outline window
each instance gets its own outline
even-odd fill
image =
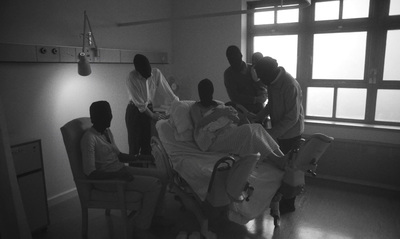
[[[281,65],[285,65],[287,70],[296,78],[297,58],[297,46],[298,44],[297,39],[297,35],[278,35],[276,36],[260,36],[254,37],[254,52],[260,52],[264,55],[270,56],[277,60]]]
[[[293,9],[282,8],[278,5],[271,5],[271,1],[248,1],[248,9],[263,9],[267,11],[248,14],[248,56],[257,51],[277,59],[278,63],[297,79],[302,87],[306,119],[311,119],[377,125],[400,126],[400,69],[399,65],[400,59],[400,0],[314,0],[309,8]]]

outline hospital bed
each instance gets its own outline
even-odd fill
[[[206,238],[216,238],[215,234],[209,230],[209,219],[204,205],[211,205],[217,207],[224,207],[229,220],[241,224],[245,224],[270,208],[274,220],[275,226],[279,226],[279,202],[282,197],[289,197],[301,193],[304,185],[304,173],[308,171],[315,175],[318,160],[332,142],[333,138],[320,134],[313,135],[291,152],[292,160],[292,169],[285,172],[272,165],[264,163],[257,163],[259,158],[258,154],[242,156],[219,153],[201,151],[192,138],[192,129],[189,112],[190,107],[193,102],[187,101],[171,106],[170,119],[158,121],[156,125],[158,136],[152,137],[151,143],[156,165],[167,176],[169,189],[181,203],[195,215],[200,227],[200,233]],[[221,176],[226,168],[231,177]],[[216,196],[213,188],[218,188]],[[221,178],[226,181],[221,184]],[[234,170],[236,175],[232,175]],[[225,187],[225,191],[221,188]]]

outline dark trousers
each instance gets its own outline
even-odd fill
[[[287,139],[278,139],[278,144],[280,148],[280,149],[285,155],[295,146],[296,146],[301,139],[301,135],[295,137]],[[281,214],[287,213],[295,210],[295,201],[296,197],[292,197],[294,198],[282,198],[280,202],[279,201],[279,206]]]
[[[138,109],[133,103],[129,103],[126,110],[125,120],[128,134],[129,154],[132,155],[142,154],[143,155],[150,155],[151,153],[150,138],[151,140],[151,118],[144,113],[141,113]]]

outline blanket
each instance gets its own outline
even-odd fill
[[[187,137],[186,140],[179,140],[179,134],[172,120],[159,120],[156,125],[158,135],[173,165],[174,170],[188,183],[201,200],[205,200],[214,164],[221,158],[227,155],[226,153],[218,153],[201,151],[193,140]],[[254,188],[254,192],[249,201],[238,202],[232,202],[230,206],[229,217],[232,221],[242,224],[244,224],[258,216],[268,209],[272,199],[281,184],[284,172],[269,164],[259,162],[248,180]]]

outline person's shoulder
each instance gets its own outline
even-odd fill
[[[157,68],[152,68],[152,74],[162,74],[161,70]]]
[[[235,72],[234,72],[232,67],[229,67],[225,69],[224,74],[224,79],[226,80],[230,80],[232,77],[233,76],[235,75]]]
[[[128,77],[128,81],[130,79],[134,79],[138,78],[138,72],[136,70],[132,70],[131,72],[130,70]]]
[[[81,139],[81,142],[86,142],[94,140],[96,137],[96,132],[92,127],[88,129],[84,132],[84,133]]]

